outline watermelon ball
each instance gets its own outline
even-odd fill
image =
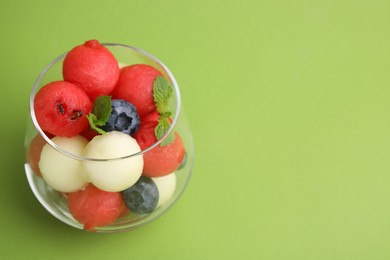
[[[89,127],[84,130],[84,131],[80,133],[80,135],[87,139],[89,141],[91,141],[95,136],[99,135],[99,133],[90,127]]]
[[[113,99],[123,99],[133,104],[136,108],[140,117],[141,117],[156,109],[155,103],[153,97],[153,84],[157,76],[162,75],[160,71],[151,66],[144,64],[136,64],[129,66],[123,67],[120,71],[119,79],[117,85],[112,93]]]
[[[119,77],[119,65],[112,53],[105,47],[96,40],[90,40],[81,45],[77,46],[70,51],[66,56],[63,63],[63,77],[65,81],[71,82],[82,88],[92,100],[101,95],[107,95],[114,89]]]
[[[179,167],[183,160],[185,152],[183,142],[179,134],[176,131],[174,142],[170,144],[162,146],[158,145],[152,149],[148,151],[143,154],[144,166],[142,175],[150,177],[158,177],[163,176],[169,174],[173,172]],[[143,150],[154,144],[157,140],[155,136],[154,128],[157,126],[157,122],[150,121],[142,124],[139,130],[134,136],[141,148]]]
[[[129,210],[126,206],[124,206],[121,213],[120,212],[119,218],[122,217],[126,216],[130,211]]]
[[[149,177],[141,176],[139,180],[132,186],[122,192],[123,197],[126,205],[129,210],[135,213],[140,214],[144,214],[152,212],[156,207],[158,203],[159,198],[159,194],[158,189],[156,185]]]
[[[85,189],[70,193],[68,193],[68,207],[73,217],[79,222],[84,225],[84,229],[88,231],[95,231],[95,228],[108,225],[114,222],[121,214],[124,210],[125,206],[121,193],[115,192],[109,192],[101,190],[92,185],[88,185]]]
[[[38,133],[32,140],[29,145],[27,150],[26,159],[26,160],[29,164],[33,172],[38,176],[42,176],[39,167],[38,163],[40,159],[42,149],[46,143],[45,139],[40,135]]]
[[[146,115],[145,115],[141,118],[141,122],[143,123],[150,122],[157,122],[159,118],[159,114],[157,110],[155,110],[151,112]]]
[[[92,103],[86,93],[82,89],[71,83],[63,81],[54,81],[42,87],[38,92],[34,100],[34,109],[36,118],[38,123],[43,130],[48,132],[53,135],[67,137],[71,137],[77,135],[86,129],[89,125],[88,121],[85,116],[91,112],[92,108]]]

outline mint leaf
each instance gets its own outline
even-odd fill
[[[161,116],[168,118],[172,115],[172,113],[168,111],[163,113],[162,112]]]
[[[111,96],[100,96],[96,98],[94,102],[94,106],[92,110],[92,114],[94,114],[97,118],[97,122],[99,122],[99,125],[102,126],[107,122],[112,111],[111,100]]]
[[[168,130],[171,124],[168,118],[169,117],[167,117],[160,115],[159,120],[158,118],[158,123],[154,130],[157,140],[161,139],[165,134]],[[162,146],[164,146],[173,143],[175,137],[172,132],[159,144]]]
[[[154,129],[157,140],[161,139],[170,127],[170,123],[168,119],[163,117],[159,117],[157,127],[156,125],[155,129]]]
[[[100,134],[105,134],[106,132],[97,126],[104,126],[108,120],[112,111],[111,100],[111,96],[100,96],[95,99],[93,108],[91,113],[85,117],[88,119],[91,128],[98,132]]]
[[[163,76],[157,76],[153,84],[153,96],[154,100],[157,110],[160,114],[162,114],[168,111],[169,105],[169,100],[171,96],[173,91],[172,87],[167,79]]]
[[[157,76],[153,84],[153,96],[154,100],[159,116],[158,123],[154,130],[157,140],[160,140],[165,134],[168,130],[171,124],[169,118],[173,114],[169,110],[169,102],[172,95],[173,89],[168,80],[163,76]],[[174,133],[170,133],[159,145],[164,146],[170,144],[174,141],[175,137]]]
[[[90,114],[85,117],[88,119],[88,120],[91,128],[100,134],[104,134],[106,133],[105,131],[101,129],[96,126],[97,118],[94,114],[90,113]]]

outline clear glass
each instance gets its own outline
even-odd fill
[[[33,102],[36,94],[46,83],[58,80],[62,80],[62,63],[67,53],[63,54],[54,60],[43,70],[34,84],[30,98],[30,115],[28,119],[25,137],[25,146],[27,155],[31,142],[35,139],[39,138],[41,143],[49,145],[59,153],[63,154],[73,160],[77,160],[87,164],[103,164],[118,160],[124,160],[138,156],[142,156],[150,151],[155,147],[159,145],[170,132],[177,132],[180,136],[184,144],[185,150],[185,157],[180,167],[175,171],[176,177],[176,188],[172,196],[163,204],[157,207],[153,212],[146,214],[137,214],[130,212],[118,219],[110,225],[100,227],[96,227],[96,232],[116,232],[128,230],[150,222],[156,219],[169,209],[179,198],[186,188],[191,176],[194,158],[194,147],[191,132],[182,107],[179,87],[173,75],[170,71],[161,61],[144,51],[134,47],[121,44],[109,43],[105,43],[104,45],[113,53],[120,65],[147,64],[152,66],[161,71],[166,78],[170,81],[173,87],[173,93],[170,102],[170,111],[172,111],[172,123],[167,133],[159,140],[151,146],[138,153],[129,155],[119,158],[113,158],[103,159],[80,157],[55,144],[45,133],[38,124],[35,115]],[[35,196],[45,209],[58,219],[67,224],[78,229],[83,229],[83,225],[74,219],[68,208],[67,201],[67,196],[63,193],[56,191],[47,184],[42,177],[37,174],[31,159],[26,155],[25,171],[27,179],[32,191]]]

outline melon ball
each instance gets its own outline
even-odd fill
[[[138,155],[138,156],[122,159],[103,161],[89,161],[83,163],[83,170],[87,177],[96,187],[105,191],[115,192],[124,190],[136,183],[142,174],[143,164],[143,155]],[[94,137],[87,145],[84,150],[84,156],[89,158],[104,159],[123,157],[142,151],[135,139],[128,135],[117,131],[113,131],[105,134]]]
[[[45,144],[42,150],[40,157],[39,166],[42,176],[46,183],[54,189],[61,192],[71,192],[76,191],[88,184],[81,174],[81,161],[69,157],[56,150],[48,144]],[[62,137],[57,136],[51,139],[54,143],[63,149],[75,155],[80,156],[88,142],[84,137],[78,135],[70,138]]]
[[[166,202],[171,198],[175,191],[176,187],[176,175],[173,171],[173,173],[160,177],[151,178],[154,183],[156,184],[159,194],[159,198],[158,202],[157,207],[164,204]]]

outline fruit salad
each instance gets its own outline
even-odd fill
[[[69,211],[75,220],[82,224],[85,230],[92,231],[111,224],[128,214],[147,214],[151,213],[169,201],[176,189],[176,171],[186,162],[186,154],[182,138],[177,131],[168,132],[172,122],[172,114],[169,105],[173,90],[170,81],[155,67],[145,64],[120,65],[111,51],[97,40],[90,40],[76,47],[67,53],[62,65],[62,77],[41,87],[34,98],[34,111],[37,123],[46,136],[57,146],[80,159],[76,159],[58,151],[38,134],[30,143],[27,154],[27,160],[33,172],[49,186],[66,199]]]

